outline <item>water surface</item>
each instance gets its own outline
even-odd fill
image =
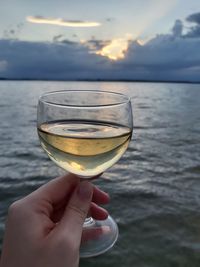
[[[4,227],[4,222],[8,206],[15,200],[29,193],[41,185],[63,172],[50,161],[40,147],[36,130],[36,109],[38,97],[43,93],[48,91],[70,89],[92,89],[113,91],[126,93],[131,97],[133,105],[134,125],[134,134],[128,150],[121,160],[107,172],[103,176],[97,183],[103,189],[111,194],[111,202],[107,207],[112,216],[116,219],[120,230],[120,237],[113,249],[105,254],[95,258],[81,261],[81,267],[87,267],[133,266],[140,267],[170,267],[174,266],[189,267],[200,266],[200,113],[200,85],[155,83],[75,82],[40,82],[0,81],[0,88],[0,148],[0,242],[1,244]]]

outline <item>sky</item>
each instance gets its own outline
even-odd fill
[[[148,80],[183,81],[200,82],[200,0],[194,0],[114,0],[48,0],[44,1],[10,0],[0,0],[0,77],[11,79],[41,79],[64,80],[80,79],[121,80]]]

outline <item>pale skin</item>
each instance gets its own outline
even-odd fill
[[[10,206],[7,219],[2,253],[0,261],[0,267],[74,267],[78,267],[79,263],[79,252],[80,244],[92,236],[93,233],[83,233],[82,229],[85,218],[89,212],[95,218],[101,220],[105,219],[108,215],[107,211],[98,205],[109,203],[109,196],[105,193],[87,181],[81,182],[79,178],[71,174],[57,178],[44,185],[29,195],[22,199],[17,201]]]

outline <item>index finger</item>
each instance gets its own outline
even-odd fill
[[[92,201],[99,205],[103,204],[107,204],[110,200],[110,198],[108,194],[97,187],[96,186],[92,186],[94,187],[93,190],[93,196]]]

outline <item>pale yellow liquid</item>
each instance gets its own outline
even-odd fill
[[[115,124],[84,121],[54,121],[56,122],[44,123],[38,128],[38,132],[42,147],[47,153],[50,158],[59,166],[68,171],[78,175],[88,177],[102,173],[118,161],[127,148],[131,137],[132,132],[130,128]]]

